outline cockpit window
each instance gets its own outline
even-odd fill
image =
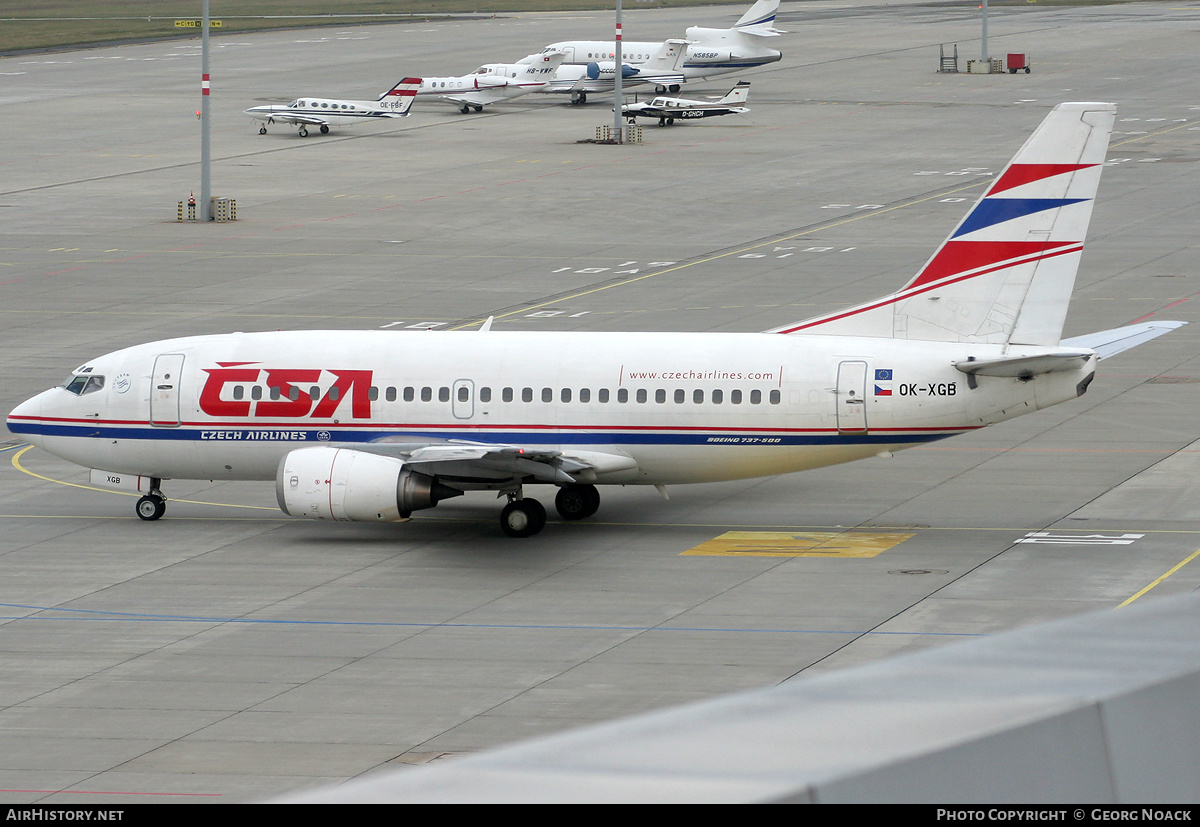
[[[66,390],[75,395],[80,396],[101,390],[104,386],[105,380],[104,376],[98,375],[73,375],[61,386]]]

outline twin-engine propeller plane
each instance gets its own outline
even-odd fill
[[[673,125],[676,119],[689,120],[733,114],[741,114],[751,111],[748,107],[740,106],[748,100],[750,82],[741,81],[722,98],[704,101],[660,96],[648,101],[622,105],[622,113],[631,123],[635,123],[637,117],[658,118],[660,127]]]
[[[459,105],[460,113],[467,114],[472,110],[480,113],[484,106],[538,91],[551,82],[564,57],[564,52],[545,51],[541,53],[528,56],[513,64],[485,64],[469,75],[458,77],[441,77],[423,78],[417,95],[438,95]]]
[[[565,520],[587,518],[599,508],[598,485],[667,485],[775,475],[880,455],[971,431],[1074,398],[1088,390],[1099,361],[1179,326],[1181,322],[1145,323],[1059,341],[1114,120],[1113,104],[1065,102],[1054,109],[923,268],[899,291],[853,307],[759,333],[495,332],[489,322],[475,332],[311,331],[222,334],[160,341],[99,356],[76,369],[61,386],[35,396],[9,413],[8,429],[55,455],[92,469],[92,483],[142,491],[135,512],[150,521],[165,511],[165,479],[274,480],[280,508],[293,517],[334,520],[396,521],[471,490],[495,490],[508,497],[499,519],[505,534],[527,537],[543,529],[547,511],[525,491],[532,483],[557,486],[556,509]]]
[[[286,105],[262,105],[245,110],[244,114],[263,122],[259,129],[259,134],[267,134],[267,125],[276,122],[299,126],[299,137],[307,137],[309,126],[317,126],[322,134],[327,134],[331,127],[344,126],[381,119],[406,117],[422,82],[420,78],[406,77],[374,101],[364,101],[306,97],[297,99]]]

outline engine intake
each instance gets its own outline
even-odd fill
[[[281,510],[292,517],[344,521],[395,521],[407,518],[414,511],[433,507],[442,500],[462,495],[462,491],[442,484],[435,477],[407,469],[402,460],[351,449],[328,447],[310,447],[290,451],[280,462],[276,482],[277,498]]]

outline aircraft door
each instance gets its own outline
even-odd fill
[[[836,397],[836,414],[838,431],[842,433],[861,433],[867,431],[866,407],[866,395],[867,363],[863,361],[844,361],[839,363],[837,378]]]
[[[472,380],[461,379],[455,381],[452,387],[452,411],[455,418],[460,419],[468,419],[472,418],[474,411],[475,388]]]
[[[159,427],[176,427],[181,424],[180,411],[180,390],[184,358],[184,354],[164,354],[157,357],[153,367],[150,401],[150,424]]]

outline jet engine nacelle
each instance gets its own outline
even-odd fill
[[[688,65],[715,63],[727,63],[735,58],[730,49],[709,47],[702,44],[695,44],[690,47],[687,57]]]
[[[587,65],[587,77],[592,80],[599,79],[602,75],[611,76],[615,76],[615,61],[607,62],[592,62]],[[622,63],[622,78],[628,78],[638,74],[639,70],[637,68],[626,63]]]
[[[401,459],[350,449],[319,446],[299,449],[289,452],[280,463],[276,481],[277,497],[280,509],[292,517],[346,521],[395,521],[406,518],[414,511],[433,507],[440,501],[464,493],[438,482],[435,477],[407,469]]]

